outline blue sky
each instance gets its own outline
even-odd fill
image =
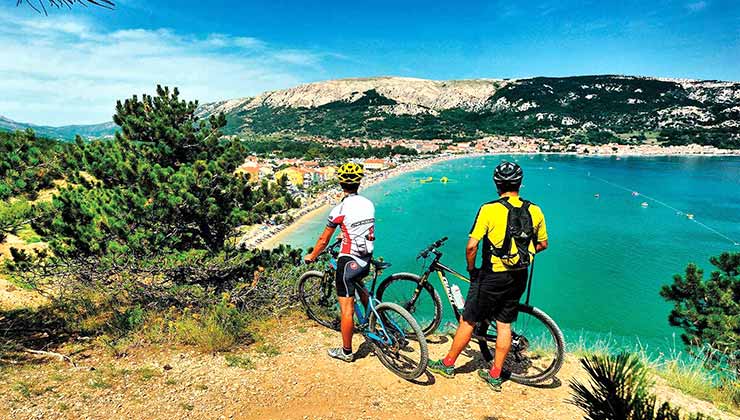
[[[20,121],[55,125],[109,121],[116,100],[152,90],[157,83],[179,86],[185,97],[205,102],[244,96],[318,80],[385,75],[443,79],[622,74],[740,81],[740,2],[711,0],[605,1],[371,1],[291,1],[275,0],[262,2],[117,0],[116,11],[78,7],[71,11],[51,9],[47,18],[27,8],[14,8],[15,1],[5,0],[0,9],[0,114]]]

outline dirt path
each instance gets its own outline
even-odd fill
[[[402,380],[385,369],[373,355],[361,349],[362,357],[351,365],[325,357],[326,347],[337,344],[338,334],[299,319],[274,321],[262,342],[237,353],[244,367],[230,367],[226,355],[202,355],[190,349],[141,347],[131,349],[128,356],[116,359],[96,351],[76,354],[78,368],[59,362],[0,369],[0,398],[7,403],[0,406],[0,419],[254,419],[377,419],[583,419],[579,410],[565,402],[569,396],[567,383],[570,378],[584,375],[574,359],[569,359],[559,376],[560,381],[551,387],[538,388],[506,383],[502,393],[494,393],[476,377],[474,370],[480,362],[474,350],[461,357],[457,377],[453,379],[422,377],[422,383],[415,384]],[[690,402],[693,408],[716,416],[720,413],[708,403],[694,400],[677,393],[672,398],[673,403]],[[444,342],[430,345],[431,358],[443,355],[450,343]]]

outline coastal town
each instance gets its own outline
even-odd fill
[[[417,151],[417,156],[397,155],[382,159],[378,158],[356,159],[366,169],[365,188],[403,173],[420,170],[435,163],[464,157],[506,154],[566,154],[584,156],[613,156],[617,158],[632,156],[739,156],[739,151],[694,144],[682,146],[662,146],[658,144],[624,144],[612,143],[596,145],[568,143],[564,144],[550,142],[546,139],[517,136],[490,136],[471,141],[455,142],[448,140],[385,140],[349,139],[335,140],[310,137],[311,141],[334,147],[393,147],[400,146]],[[301,221],[323,212],[341,199],[341,191],[333,179],[338,162],[283,158],[276,154],[265,156],[248,156],[236,172],[248,175],[250,182],[283,182],[293,196],[301,202],[300,206],[261,224],[245,227],[239,240],[240,247],[271,249],[280,244]]]

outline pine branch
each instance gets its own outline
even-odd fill
[[[62,7],[66,7],[70,10],[72,5],[79,4],[86,7],[88,4],[112,10],[115,8],[115,3],[110,0],[16,0],[16,6],[23,4],[27,5],[40,14],[48,15],[47,8],[46,10],[45,1],[50,6],[58,9]]]

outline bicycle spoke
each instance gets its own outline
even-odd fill
[[[512,380],[528,383],[539,382],[548,378],[557,373],[562,362],[562,345],[560,333],[552,331],[548,325],[531,313],[520,312],[517,321],[512,324],[512,342],[511,349],[504,363],[504,370],[510,373]],[[488,327],[486,334],[487,345],[491,353],[495,355],[496,325]]]

